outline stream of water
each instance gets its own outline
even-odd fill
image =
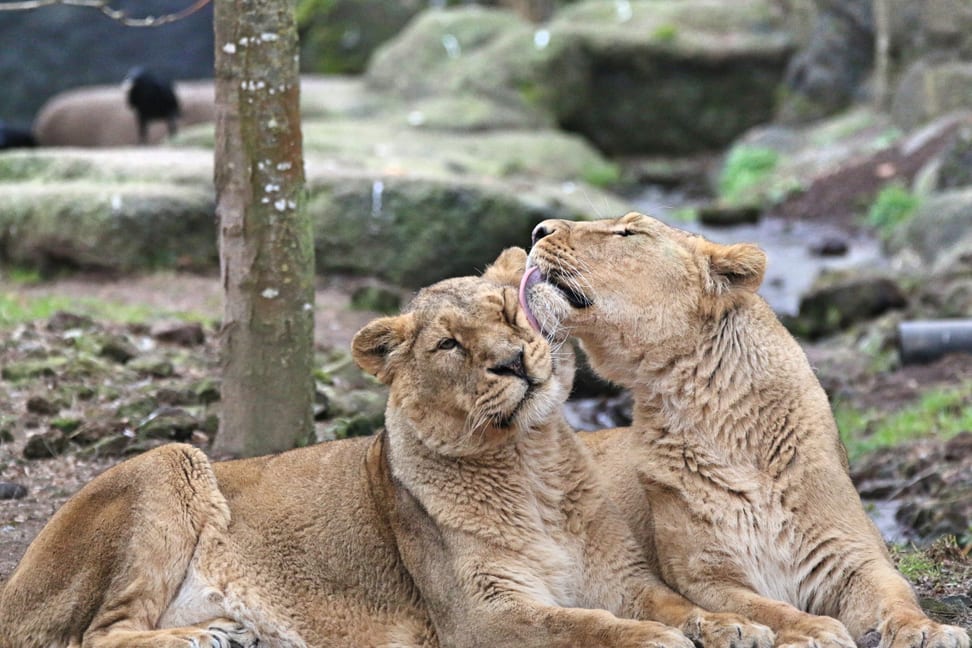
[[[703,235],[710,240],[721,243],[751,242],[758,245],[767,253],[768,263],[766,275],[760,293],[778,314],[797,314],[800,297],[808,290],[821,272],[827,269],[867,268],[881,267],[886,264],[879,240],[864,234],[850,234],[831,224],[806,222],[791,222],[776,218],[761,218],[758,223],[723,227],[708,227],[696,221],[686,222],[677,218],[678,211],[690,204],[677,195],[650,186],[632,198],[632,204],[636,210],[653,216],[674,226]],[[816,244],[830,239],[843,240],[847,245],[847,253],[839,256],[822,256],[812,251]]]

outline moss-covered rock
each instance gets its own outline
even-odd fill
[[[472,96],[495,107],[505,121],[520,120],[524,125],[556,124],[584,135],[600,148],[611,153],[684,153],[722,146],[744,130],[771,117],[776,88],[791,46],[769,3],[753,0],[728,4],[706,0],[637,0],[628,3],[582,2],[565,8],[540,29],[505,12],[471,8],[425,13],[415,19],[401,36],[376,52],[367,74],[371,87],[413,102],[441,96]],[[489,111],[483,111],[485,124],[489,125]]]
[[[466,274],[491,262],[501,250],[512,245],[527,245],[536,222],[548,218],[591,218],[591,204],[606,208],[611,215],[623,212],[618,202],[602,196],[592,198],[588,191],[583,198],[558,186],[525,184],[521,187],[487,182],[404,179],[390,176],[380,180],[335,179],[329,186],[322,186],[309,201],[308,208],[315,222],[315,242],[318,270],[323,273],[340,272],[380,277],[398,285],[419,287],[449,276]]]
[[[910,67],[903,76],[895,91],[891,108],[891,112],[896,123],[907,129],[914,128],[953,111],[967,109],[972,103],[972,63],[968,62],[954,61],[936,64],[925,61],[919,61]]]
[[[197,187],[158,183],[136,183],[114,184],[88,179],[75,181],[6,183],[0,191],[0,261],[44,269],[59,266],[120,271],[167,266],[196,267],[212,266],[216,262],[213,191]]]
[[[301,67],[307,72],[350,74],[359,73],[363,71],[373,51],[381,44],[399,32],[408,21],[427,4],[422,0],[301,0],[298,4],[297,13],[298,29],[300,37]]]

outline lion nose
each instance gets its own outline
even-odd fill
[[[537,241],[553,233],[553,229],[546,223],[541,223],[535,227],[532,233],[531,244],[536,245]]]
[[[512,376],[526,380],[527,376],[524,361],[524,353],[521,348],[515,355],[508,359],[491,368],[490,371],[497,375],[503,375]]]

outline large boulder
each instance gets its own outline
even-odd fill
[[[910,67],[904,74],[894,93],[891,109],[892,116],[897,124],[906,129],[914,128],[948,113],[969,108],[972,95],[972,62],[953,61],[941,63],[919,61]]]
[[[780,111],[780,119],[793,123],[804,123],[836,113],[851,104],[860,91],[864,80],[871,70],[874,48],[873,0],[817,0],[818,12],[813,32],[808,43],[789,63],[786,74],[786,95]]]
[[[622,213],[628,206],[582,179],[601,183],[615,179],[618,171],[579,138],[552,132],[500,132],[477,135],[404,130],[379,122],[309,122],[305,131],[308,208],[314,225],[318,269],[323,272],[344,272],[379,277],[407,286],[418,286],[455,274],[466,274],[489,263],[506,246],[528,244],[531,228],[544,217],[579,218]],[[209,148],[143,148],[125,149],[46,149],[0,154],[0,261],[40,267],[83,267],[122,271],[164,265],[187,267],[214,266],[216,258],[212,153]],[[204,126],[184,134],[182,142],[211,143],[212,129]]]
[[[368,69],[370,87],[408,101],[423,115],[422,104],[434,97],[470,97],[495,109],[505,122],[531,126],[553,124],[580,133],[608,153],[687,153],[721,147],[747,128],[771,118],[776,90],[792,44],[770,2],[747,0],[730,5],[712,0],[636,0],[624,3],[582,2],[564,8],[540,29],[505,12],[474,8],[426,12],[415,19],[400,37],[377,51]],[[491,111],[483,110],[484,126],[490,126]]]
[[[297,7],[297,17],[300,40],[301,68],[306,72],[336,74],[357,74],[363,72],[372,53],[377,47],[397,34],[411,18],[425,7],[426,1],[419,0],[299,0]]]
[[[0,193],[0,261],[44,270],[65,267],[117,271],[164,267],[200,268],[213,266],[216,260],[213,194],[209,190],[160,182],[111,184],[83,180],[66,182],[4,184]]]

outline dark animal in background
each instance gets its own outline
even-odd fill
[[[0,119],[0,149],[26,148],[35,147],[37,144],[35,137],[29,129],[21,128],[8,125]]]
[[[179,103],[170,81],[160,78],[142,67],[134,67],[127,75],[124,83],[127,93],[127,102],[136,113],[138,119],[139,135],[139,143],[146,144],[148,137],[149,122],[163,120],[167,122],[170,137],[177,132],[177,120],[180,115]]]

